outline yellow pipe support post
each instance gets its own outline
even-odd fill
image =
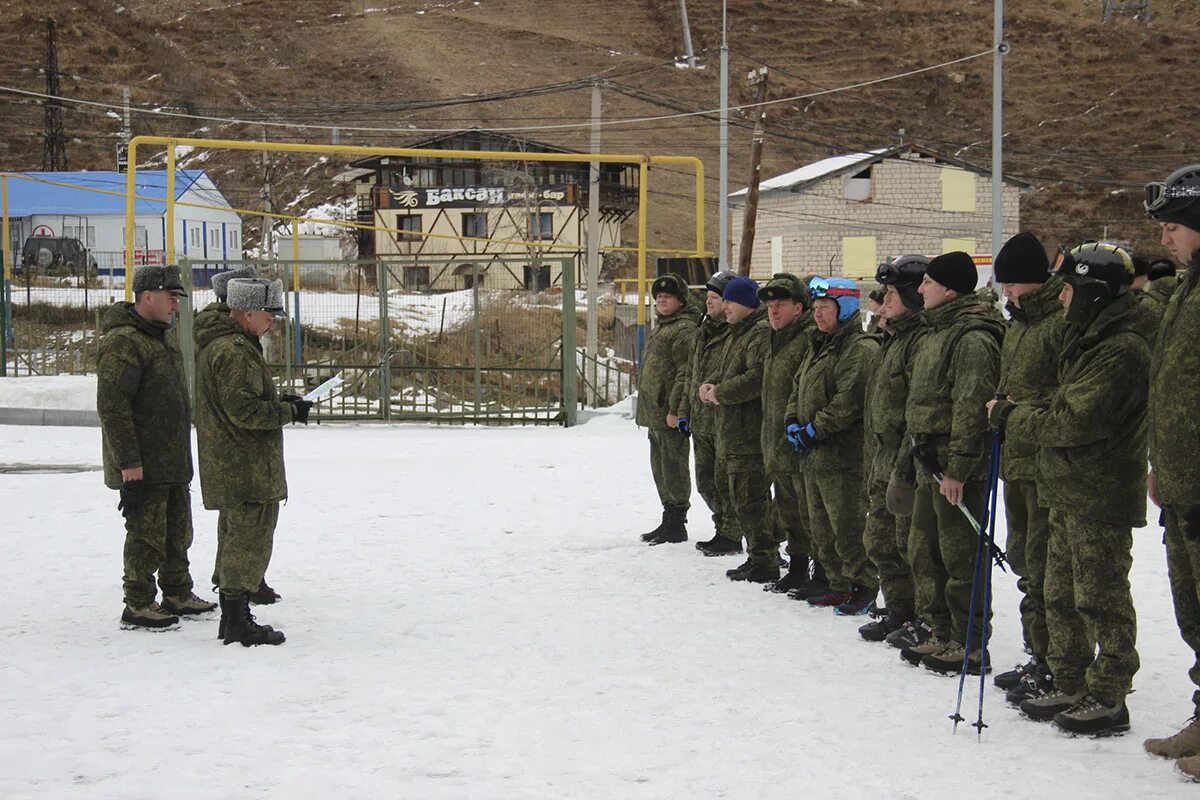
[[[166,169],[166,219],[164,245],[164,259],[167,264],[175,264],[174,227],[176,204],[175,190],[176,182],[176,147],[172,145],[167,148]]]
[[[0,377],[7,376],[7,350],[11,335],[11,309],[10,298],[12,274],[12,266],[15,260],[12,250],[8,198],[8,177],[0,174],[0,253],[2,257],[0,269],[3,273],[2,294],[0,298]]]
[[[637,265],[638,273],[637,338],[637,345],[635,362],[639,371],[641,367],[645,338],[646,313],[645,302],[645,286],[647,267],[647,255],[646,250],[648,231],[648,214],[647,210],[648,190],[648,164],[643,161],[639,165],[638,251]]]
[[[650,156],[651,165],[658,163],[690,166],[694,171],[695,188],[696,240],[693,257],[704,257],[707,253],[705,246],[705,191],[704,187],[705,173],[702,160],[693,156]]]

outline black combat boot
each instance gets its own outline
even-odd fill
[[[779,581],[779,569],[777,564],[754,565],[747,561],[742,567],[726,572],[730,580],[737,582],[764,583]]]
[[[668,510],[665,506],[662,513],[662,519],[657,527],[651,531],[645,533],[640,536],[641,541],[648,543],[657,538],[663,531],[667,523],[668,514]]]
[[[764,585],[764,591],[785,594],[794,589],[798,589],[810,580],[810,567],[807,557],[793,557],[790,568],[785,576],[780,580]]]
[[[687,509],[679,507],[668,507],[664,512],[664,521],[660,534],[648,542],[652,546],[670,543],[677,543],[686,542],[688,538],[686,527]]]
[[[996,687],[1007,691],[1018,687],[1026,676],[1035,673],[1040,667],[1038,656],[1033,656],[1024,664],[1017,665],[1012,669],[994,676],[993,682]]]
[[[248,598],[250,603],[256,605],[266,605],[273,604],[281,600],[281,596],[271,587],[266,583],[264,578],[260,583],[259,587],[256,591],[249,594]]]
[[[796,600],[806,600],[810,598],[826,594],[830,588],[824,569],[819,562],[814,561],[812,573],[808,581],[799,587],[786,592],[789,597]]]
[[[875,621],[866,624],[860,627],[858,631],[863,639],[870,642],[883,642],[892,633],[900,629],[907,620],[903,619],[898,612],[893,612],[889,609],[883,609],[871,616],[876,617]]]
[[[705,557],[716,557],[741,554],[743,549],[740,539],[736,540],[726,538],[718,534],[710,540],[699,542],[695,546]]]
[[[227,645],[234,642],[239,642],[245,646],[265,644],[276,645],[282,644],[285,640],[284,632],[275,630],[271,627],[257,624],[253,615],[250,611],[247,593],[235,594],[222,593],[220,597],[224,630],[223,643]]]

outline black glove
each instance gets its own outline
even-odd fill
[[[989,413],[988,422],[993,429],[998,429],[1003,430],[1006,425],[1008,418],[1016,407],[1016,404],[1009,400],[1005,399],[998,399]]]
[[[1186,538],[1190,540],[1194,540],[1200,537],[1200,505],[1194,505],[1181,515],[1183,522],[1183,531]]]
[[[914,439],[910,451],[913,459],[927,474],[932,475],[943,472],[942,467],[938,461],[936,449],[931,443]]]
[[[280,394],[280,400],[286,402],[293,403],[297,401],[302,400],[302,396],[290,393]]]
[[[690,422],[689,417],[681,417],[677,423],[677,430],[686,437],[691,437]]]
[[[293,421],[307,425],[310,411],[315,403],[301,399],[291,400]]]
[[[119,492],[120,498],[117,508],[122,512],[123,517],[129,519],[141,513],[144,505],[144,480],[138,480],[125,482]]]

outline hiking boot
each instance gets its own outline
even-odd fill
[[[1176,760],[1175,765],[1175,769],[1184,777],[1194,782],[1200,782],[1200,755],[1194,755],[1196,756],[1182,757]]]
[[[657,527],[651,531],[645,533],[640,536],[641,541],[648,543],[657,538],[663,531],[667,523],[668,511],[665,507],[662,513],[662,519]]]
[[[831,589],[822,594],[818,594],[807,598],[806,602],[811,606],[816,607],[834,607],[850,602],[852,598],[852,593]]]
[[[164,612],[161,606],[156,602],[152,602],[147,605],[141,606],[134,606],[127,603],[124,608],[121,617],[122,629],[142,629],[163,630],[177,625],[179,621],[177,616]]]
[[[818,575],[817,569],[814,569],[812,576],[799,587],[786,592],[791,599],[805,601],[813,597],[824,595],[830,591],[830,587],[822,569]]]
[[[688,509],[671,507],[664,511],[664,522],[658,535],[647,542],[652,546],[670,543],[679,543],[687,541],[686,518]]]
[[[280,645],[286,640],[282,631],[276,631],[270,626],[259,625],[250,611],[248,594],[220,594],[224,632],[223,643],[227,645],[234,642],[239,642],[247,647],[261,644]]]
[[[1060,687],[1056,687],[1042,696],[1025,700],[1019,706],[1021,712],[1031,719],[1038,721],[1048,721],[1054,719],[1057,714],[1069,710],[1085,697],[1086,692],[1067,692]]]
[[[849,600],[836,606],[834,610],[838,616],[857,616],[867,614],[869,610],[875,608],[874,602],[878,593],[878,589],[869,589],[858,586],[852,586]]]
[[[763,587],[765,591],[776,593],[785,594],[794,589],[798,589],[808,582],[810,578],[807,562],[803,565],[797,563],[795,567],[789,570],[780,580],[767,584]]]
[[[1110,703],[1088,692],[1084,698],[1070,708],[1055,715],[1053,721],[1058,728],[1069,733],[1096,736],[1119,735],[1129,730],[1130,724],[1128,711],[1123,699]]]
[[[929,636],[924,641],[902,649],[900,655],[905,662],[917,666],[925,656],[939,653],[950,643],[931,632]]]
[[[1191,718],[1181,730],[1171,736],[1163,738],[1150,738],[1145,740],[1143,744],[1144,749],[1151,755],[1167,758],[1182,759],[1200,755],[1200,713]]]
[[[725,574],[730,580],[739,580],[741,579],[734,576],[750,571],[753,567],[751,560],[746,560],[737,567],[727,570]]]
[[[987,660],[985,651],[975,647],[968,657],[964,644],[950,643],[942,651],[924,656],[921,660],[922,666],[934,672],[945,675],[956,675],[961,674],[965,655],[967,663],[967,674],[978,675],[982,665],[985,670],[990,670],[990,666],[984,664]]]
[[[891,613],[883,613],[874,621],[862,626],[857,630],[863,639],[870,642],[883,642],[892,633],[902,628],[904,623]]]
[[[908,620],[901,624],[899,628],[886,636],[885,641],[891,646],[901,650],[914,647],[924,643],[932,634],[932,630],[928,624],[921,620]]]
[[[281,596],[273,588],[266,584],[265,579],[260,582],[259,588],[256,591],[249,594],[248,598],[250,603],[256,605],[266,605],[273,604],[281,600]]]
[[[188,615],[197,615],[213,611],[218,607],[217,603],[205,601],[190,591],[186,595],[172,596],[164,596],[161,606],[162,610],[168,613],[181,616]]]
[[[777,565],[751,565],[748,561],[744,569],[740,569],[727,574],[730,580],[754,583],[768,583],[778,581],[780,574]]]
[[[729,555],[734,555],[743,553],[743,548],[740,540],[733,540],[717,535],[710,540],[696,543],[696,547],[705,557],[717,557]]]
[[[995,686],[1006,691],[1014,689],[1020,686],[1025,676],[1033,673],[1041,667],[1038,657],[1034,656],[1024,664],[1017,665],[1012,669],[996,675],[992,681]]]
[[[1035,672],[1027,674],[1022,678],[1022,682],[1016,687],[1007,691],[1005,697],[1007,703],[1014,706],[1018,706],[1025,700],[1041,696],[1051,691],[1054,687],[1052,674],[1044,666],[1040,666]]]

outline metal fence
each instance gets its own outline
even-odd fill
[[[540,291],[490,287],[483,263],[439,265],[456,271],[464,288],[439,294],[405,287],[413,273],[407,259],[341,262],[285,261],[180,261],[190,296],[181,306],[178,332],[191,379],[192,315],[216,299],[209,284],[213,273],[248,266],[262,277],[284,281],[287,316],[262,342],[269,361],[283,390],[302,394],[336,374],[346,382],[313,410],[314,419],[427,420],[454,423],[503,424],[571,424],[579,401],[590,395],[598,406],[617,402],[633,391],[632,364],[608,351],[602,357],[587,356],[576,347],[584,321],[576,309],[574,259],[544,259],[561,270],[561,284]],[[8,304],[5,375],[81,374],[94,371],[101,310],[124,297],[124,271],[108,269],[97,275],[38,275],[35,270],[15,275]],[[614,330],[611,303],[601,313],[601,329]],[[423,271],[438,259],[421,256]],[[500,265],[509,276],[521,266]],[[489,258],[493,271],[497,262],[518,260]],[[563,352],[577,354],[563,361]]]

